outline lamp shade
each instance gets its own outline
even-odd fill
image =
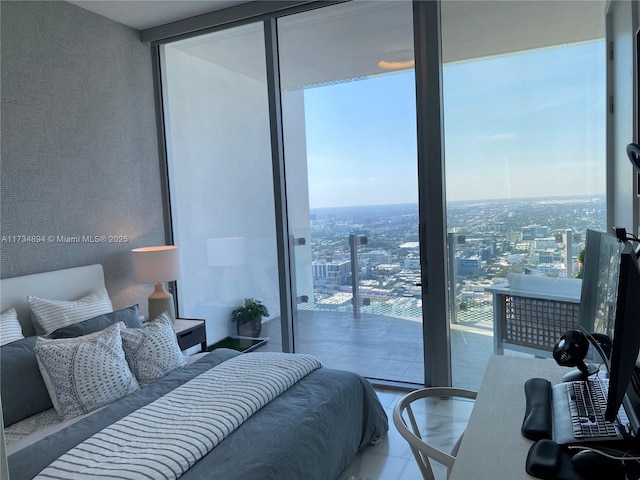
[[[181,266],[180,251],[178,246],[156,246],[152,247],[137,248],[132,250],[133,258],[133,266],[134,280],[138,283],[154,283],[174,281],[180,278],[181,274]]]
[[[221,267],[243,265],[246,257],[246,241],[244,237],[225,237],[221,238],[213,238],[207,239],[207,262],[209,266]]]

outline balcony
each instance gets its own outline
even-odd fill
[[[296,351],[314,355],[328,368],[351,370],[369,378],[392,378],[402,382],[424,384],[422,335],[422,325],[420,321],[375,314],[363,314],[359,319],[348,313],[320,311],[299,311],[296,329]],[[493,321],[490,307],[484,314],[459,318],[458,323],[450,325],[452,358],[453,385],[464,388],[478,389],[488,361],[493,352]],[[262,351],[282,351],[279,317],[263,323],[262,336],[270,337],[268,343],[259,349]],[[505,355],[523,355],[506,350]]]
[[[494,353],[517,356],[550,356],[550,347],[564,331],[576,327],[581,281],[572,279],[553,279],[542,277],[525,277],[516,275],[510,280],[515,283],[511,288],[506,284],[487,289],[478,302],[465,302],[467,306],[456,314],[450,328],[453,386],[478,390],[489,359]],[[296,351],[314,355],[328,368],[351,370],[371,379],[392,379],[402,382],[420,384],[424,381],[421,311],[405,311],[405,318],[382,314],[362,313],[356,317],[349,311],[299,310],[295,327]],[[279,317],[263,323],[262,336],[269,337],[269,342],[259,349],[263,351],[282,351]],[[524,303],[528,304],[525,311],[505,307],[509,304]]]

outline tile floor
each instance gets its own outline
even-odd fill
[[[365,447],[348,466],[336,480],[421,480],[422,476],[412,455],[407,443],[400,435],[393,424],[392,417],[393,409],[404,393],[398,391],[375,388],[389,418],[390,427],[388,433],[378,445]],[[464,399],[432,399],[419,401],[413,404],[416,421],[424,427],[422,434],[425,441],[445,451],[450,451],[458,437],[464,430],[473,406],[473,401]],[[432,467],[437,480],[445,480],[447,474],[446,467],[432,461]]]

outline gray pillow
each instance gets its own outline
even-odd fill
[[[0,391],[4,421],[4,426],[7,426],[53,407],[52,403],[38,366],[35,350],[36,336],[31,336],[0,347]]]
[[[142,324],[139,317],[138,308],[137,304],[130,307],[105,314],[77,323],[63,327],[51,333],[48,337],[57,339],[64,338],[73,338],[100,331],[118,322],[123,322],[127,328],[141,328]]]

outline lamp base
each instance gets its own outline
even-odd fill
[[[155,284],[155,291],[149,296],[148,300],[149,320],[153,320],[166,311],[174,323],[175,321],[175,312],[174,299],[171,293],[167,292],[164,287],[164,283],[160,282]]]

